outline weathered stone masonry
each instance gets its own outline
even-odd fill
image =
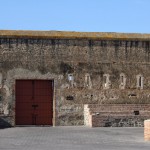
[[[132,34],[110,33],[84,33],[72,32],[42,31],[0,31],[0,113],[10,125],[15,126],[15,79],[50,79],[54,80],[54,125],[84,125],[84,117],[83,112],[84,104],[150,104],[150,34]]]

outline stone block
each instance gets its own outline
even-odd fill
[[[144,123],[144,137],[145,141],[150,141],[150,118],[149,120],[145,120]]]

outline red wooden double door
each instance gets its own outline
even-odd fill
[[[16,121],[16,125],[52,125],[53,111],[53,81],[51,80],[16,80],[16,118],[15,116]]]

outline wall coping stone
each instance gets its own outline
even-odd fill
[[[150,40],[150,34],[134,33],[124,33],[106,32],[83,32],[65,31],[41,31],[23,30],[0,30],[0,37],[13,38],[40,38],[48,39],[46,38],[52,39],[50,38],[57,39],[92,39],[99,39],[116,40]]]

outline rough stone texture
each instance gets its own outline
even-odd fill
[[[84,119],[83,114],[84,104],[146,104],[150,103],[150,35],[146,34],[128,34],[106,33],[93,33],[51,32],[11,31],[0,31],[0,111],[6,115],[12,115],[15,121],[15,79],[54,79],[54,116],[56,121],[55,125],[84,125]],[[139,87],[141,83],[137,84],[139,75],[142,75],[143,86]],[[73,77],[73,81],[68,80],[68,76],[70,73]],[[73,97],[73,100],[67,100],[67,97]],[[122,73],[124,76],[123,82],[121,78]]]
[[[95,104],[91,105],[85,105],[84,108],[84,119],[85,117],[84,123],[86,126],[93,127],[143,127],[144,125],[144,121],[145,119],[149,119],[150,115],[150,105],[136,104],[111,104],[98,105]]]
[[[129,115],[125,114],[127,115],[118,115],[118,114],[115,116],[116,115],[112,116],[106,116],[108,115],[102,116],[92,116],[92,123],[91,127],[143,127],[144,125],[144,120],[149,118],[149,116],[132,116],[128,114]]]

